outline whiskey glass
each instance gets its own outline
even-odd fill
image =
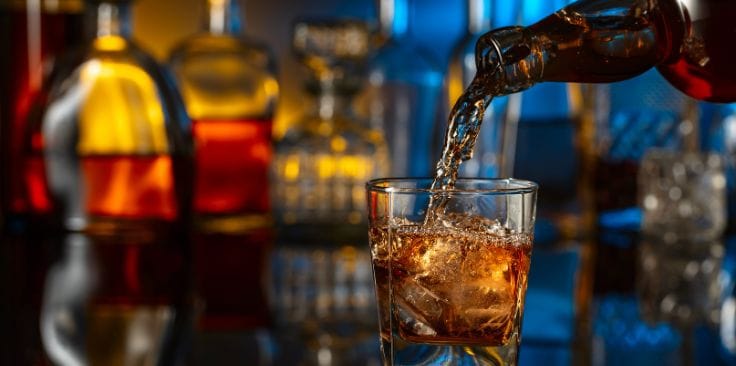
[[[367,184],[370,246],[379,308],[381,346],[384,365],[517,365],[520,331],[532,246],[536,204],[537,185],[533,182],[511,179],[459,179],[454,189],[445,191],[430,190],[432,179],[378,179]],[[426,220],[428,210],[434,210],[433,220]]]

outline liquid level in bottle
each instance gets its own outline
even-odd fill
[[[271,141],[271,120],[253,119],[220,120],[214,119],[205,120],[200,119],[193,121],[193,129],[196,147],[196,175],[194,205],[196,212],[203,214],[264,213],[269,211],[268,176],[269,164],[272,156]]]
[[[85,207],[88,214],[96,216],[136,219],[153,218],[172,220],[178,217],[178,206],[176,200],[173,169],[171,156],[165,155],[142,156],[132,155],[118,155],[102,156],[85,156],[80,159],[82,174]]]

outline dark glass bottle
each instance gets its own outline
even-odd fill
[[[14,219],[28,216],[36,205],[43,205],[44,195],[36,189],[39,185],[30,183],[21,177],[30,178],[30,182],[36,183],[43,180],[43,171],[35,169],[26,170],[22,163],[23,135],[27,132],[29,119],[38,112],[38,102],[48,81],[48,77],[60,53],[78,45],[83,39],[83,12],[84,6],[82,0],[70,0],[52,1],[7,1],[0,3],[0,55],[0,80],[4,81],[0,93],[0,210],[8,221],[8,226],[17,229],[22,222]]]
[[[487,94],[500,95],[522,90],[542,81],[593,82],[613,82],[633,77],[655,66],[670,83],[683,92],[697,99],[718,102],[736,101],[736,54],[728,44],[736,26],[732,19],[736,11],[736,3],[730,1],[704,0],[695,1],[663,0],[584,0],[572,4],[528,27],[511,27],[494,30],[483,36],[477,46],[479,68],[487,86]]]

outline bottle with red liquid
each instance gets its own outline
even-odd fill
[[[279,89],[275,74],[275,63],[267,47],[242,35],[242,19],[238,0],[206,0],[207,11],[206,28],[201,32],[184,41],[172,53],[170,63],[183,96],[188,113],[192,119],[196,151],[196,176],[194,208],[199,218],[211,221],[216,218],[238,218],[241,225],[255,224],[269,214],[268,174],[271,157],[271,136],[272,120]]]
[[[171,54],[170,63],[193,124],[193,136],[195,144],[194,217],[194,261],[197,292],[204,306],[198,324],[200,334],[227,332],[238,334],[269,325],[270,321],[264,281],[272,239],[269,192],[269,171],[272,158],[272,121],[279,90],[275,74],[275,62],[269,49],[264,45],[245,36],[242,29],[243,19],[239,0],[205,0],[206,16],[204,29],[178,45]],[[195,346],[195,356],[219,352]],[[203,346],[215,344],[199,337]]]
[[[0,177],[0,210],[3,214],[6,229],[17,232],[20,228],[35,206],[48,206],[44,192],[38,190],[44,177],[42,169],[23,166],[21,157],[24,147],[24,135],[29,128],[28,122],[38,111],[38,104],[51,72],[61,53],[79,44],[83,39],[83,13],[84,5],[82,0],[72,0],[44,1],[7,1],[0,4],[0,55],[0,79],[4,83],[0,91]]]
[[[736,27],[733,18],[736,13],[736,2],[713,0],[682,1],[678,0],[583,0],[572,4],[528,27],[506,27],[489,32],[479,40],[477,47],[478,76],[484,78],[488,94],[501,95],[522,90],[542,81],[558,81],[591,83],[620,81],[640,74],[654,66],[676,88],[696,99],[714,102],[736,102],[736,52],[729,46]]]
[[[188,226],[190,219],[192,144],[190,126],[180,97],[164,70],[131,39],[130,0],[87,0],[85,24],[90,32],[88,40],[73,51],[65,54],[56,67],[48,87],[43,90],[38,117],[30,119],[21,162],[28,172],[37,169],[44,175],[37,183],[45,203],[34,209],[34,215],[47,217],[43,224],[30,227],[51,242],[61,257],[47,272],[38,324],[44,351],[53,364],[73,364],[172,363],[186,324],[190,319]],[[69,314],[68,319],[59,322],[60,314]],[[27,186],[33,185],[29,176],[25,176]]]

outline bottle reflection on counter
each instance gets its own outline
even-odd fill
[[[74,365],[92,364],[97,365],[151,364],[172,362],[179,357],[180,337],[185,335],[191,313],[188,298],[188,282],[181,279],[188,277],[189,259],[183,248],[174,245],[158,244],[142,245],[136,240],[127,244],[119,242],[119,238],[111,239],[91,239],[86,236],[74,234],[68,236],[63,244],[63,251],[47,271],[39,317],[39,325],[43,347],[48,358],[55,364]]]
[[[248,349],[249,339],[272,324],[266,294],[266,271],[274,235],[270,216],[269,171],[272,158],[272,121],[279,88],[275,73],[275,63],[269,48],[244,34],[241,0],[201,0],[205,12],[204,29],[182,41],[170,52],[169,65],[181,92],[187,112],[193,120],[192,132],[194,144],[193,223],[190,233],[193,244],[193,264],[198,315],[196,321],[190,361],[194,364],[245,363],[255,363]]]

